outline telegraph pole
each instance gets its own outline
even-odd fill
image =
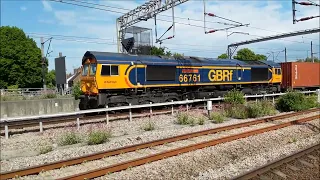
[[[43,86],[45,93],[47,89],[46,88],[45,72],[45,64],[44,49],[44,41],[42,36],[41,39],[41,53],[42,67],[43,85]]]

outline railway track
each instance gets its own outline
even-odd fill
[[[67,166],[70,166],[80,164],[86,161],[98,160],[106,157],[118,155],[125,153],[131,152],[142,149],[162,145],[168,143],[184,140],[197,137],[202,136],[213,134],[218,132],[240,128],[259,124],[267,122],[274,121],[314,112],[319,111],[319,108],[306,111],[265,118],[259,119],[254,121],[236,124],[228,126],[190,133],[172,137],[139,144],[124,147],[96,153],[91,155],[83,156],[66,160],[42,165],[14,171],[8,172],[1,174],[1,179],[5,179],[12,178],[18,176],[20,177],[28,175],[37,174],[40,172],[56,169]],[[158,160],[163,158],[172,156],[205,147],[210,146],[229,141],[235,140],[241,138],[246,137],[264,132],[281,128],[292,125],[297,123],[309,121],[320,117],[318,115],[298,120],[297,120],[269,127],[246,132],[239,134],[226,137],[205,142],[176,149],[171,151],[165,152],[139,159],[126,162],[109,167],[106,169],[99,170],[99,172],[96,171],[80,175],[76,177],[74,176],[66,178],[77,179],[82,179],[86,177],[90,178],[99,176],[104,175],[108,172],[113,172],[118,171],[131,167],[143,164],[144,163]]]
[[[38,132],[39,130],[40,129],[23,129],[25,128],[31,127],[35,127],[39,126],[39,120],[31,120],[33,121],[19,122],[13,122],[9,123],[9,129],[22,129],[24,130],[19,130],[14,132],[10,132],[9,135],[15,134],[19,134],[27,132]],[[65,123],[76,122],[77,116],[69,116],[71,117],[57,118],[52,118],[42,121],[43,126],[52,125],[57,125],[53,128],[62,128],[67,126],[62,124]],[[101,122],[105,122],[106,115],[104,114],[100,114],[96,115],[83,115],[79,118],[81,122],[81,125],[90,124]],[[128,112],[119,112],[115,113],[112,113],[114,114],[109,113],[109,117],[111,121],[115,120],[128,119],[129,117]],[[146,110],[146,108],[142,109],[134,110],[138,112],[133,112],[132,118],[137,118],[144,117],[149,114],[150,114],[150,109]],[[171,107],[170,110],[166,109],[156,109],[152,110],[152,115],[170,114],[171,113],[172,113]],[[203,104],[202,106],[196,105],[198,106],[189,106],[189,110],[200,108],[203,108]],[[4,126],[0,127],[1,132],[0,135],[4,135]],[[43,127],[44,130],[52,128],[50,127]],[[178,110],[180,108],[174,106],[174,110]],[[75,124],[69,124],[71,125],[66,125],[69,126],[75,126]],[[92,120],[96,120],[97,121],[92,121]]]
[[[320,144],[316,144],[300,151],[291,154],[283,158],[276,160],[265,165],[257,168],[253,170],[233,178],[233,180],[248,180],[271,179],[320,179],[319,167],[320,159],[319,161],[320,153]]]

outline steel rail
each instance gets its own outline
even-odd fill
[[[305,111],[297,112],[281,115],[271,117],[263,118],[254,121],[248,122],[240,123],[232,125],[195,132],[176,136],[147,142],[119,148],[106,151],[103,151],[88,155],[78,157],[51,163],[30,167],[23,169],[7,172],[0,174],[0,179],[5,179],[12,178],[16,176],[23,176],[27,175],[36,174],[42,171],[46,171],[56,169],[67,166],[79,164],[83,163],[85,161],[90,161],[99,159],[110,156],[118,155],[124,153],[130,152],[145,148],[161,145],[168,143],[187,139],[196,137],[215,133],[223,131],[228,130],[254,125],[266,122],[273,121],[300,115],[314,112],[319,111],[319,107],[314,109],[307,110]]]
[[[269,171],[272,169],[276,168],[284,164],[292,161],[303,156],[312,152],[318,149],[320,149],[320,144],[316,144],[316,145],[309,146],[309,147],[297,152],[295,152],[283,158],[279,159],[276,160],[262,166],[254,169],[250,171],[240,175],[233,178],[231,179],[235,180],[239,180],[250,179]]]
[[[223,143],[255,135],[274,130],[309,121],[320,118],[320,115],[313,116],[276,125],[269,127],[248,131],[242,133],[221,138],[212,140],[191,145],[166,151],[159,153],[132,160],[101,168],[89,171],[82,173],[69,176],[58,179],[59,180],[66,180],[64,179],[72,180],[76,180],[92,178],[103,176],[109,173],[115,172],[127,169],[127,168],[141,165],[155,161],[185,153],[196,150]]]

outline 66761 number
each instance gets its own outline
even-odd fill
[[[179,77],[179,82],[200,82],[200,74],[180,74]]]

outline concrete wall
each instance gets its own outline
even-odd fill
[[[1,101],[0,105],[1,109],[1,118],[2,118],[6,115],[8,116],[6,117],[11,117],[28,116],[46,114],[51,114],[65,112],[70,112],[75,111],[79,104],[79,100],[75,100],[74,98],[67,98],[61,99],[63,98],[59,99],[52,99],[32,100],[10,101]]]

